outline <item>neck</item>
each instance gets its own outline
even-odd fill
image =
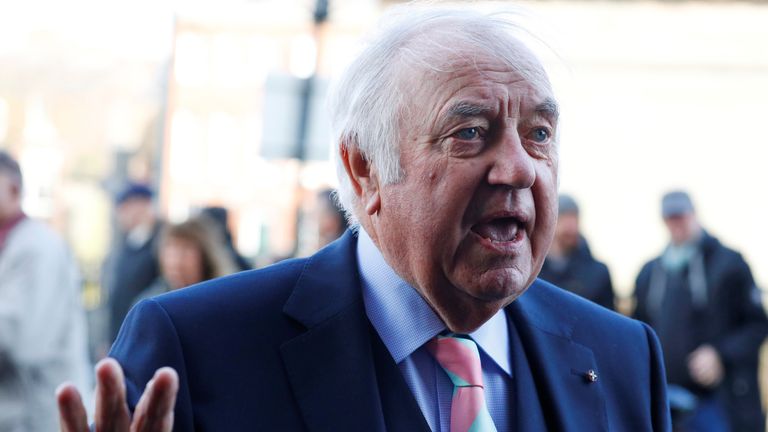
[[[449,330],[455,333],[464,334],[470,334],[479,328],[489,320],[504,307],[504,302],[498,302],[489,303],[485,302],[480,302],[475,299],[475,301],[471,301],[464,304],[459,304],[452,310],[436,310],[436,312]],[[466,312],[471,310],[471,314]]]
[[[6,241],[10,233],[17,223],[22,220],[25,216],[23,212],[19,211],[15,216],[4,218],[2,222],[0,222],[0,250],[2,250],[5,246]]]
[[[14,225],[25,216],[22,210],[19,208],[9,213],[9,216],[0,219],[0,228]]]
[[[467,334],[472,333],[493,317],[499,311],[516,299],[522,293],[501,299],[480,299],[471,295],[452,285],[448,281],[444,281],[439,289],[421,289],[413,282],[409,282],[426,301],[444,323],[449,330],[455,333]]]
[[[151,229],[154,225],[154,219],[150,218],[145,218],[140,221],[135,225],[129,229],[128,228],[128,232],[143,231]]]

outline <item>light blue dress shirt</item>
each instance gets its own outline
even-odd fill
[[[360,228],[358,237],[357,260],[362,281],[364,302],[367,315],[404,377],[432,431],[439,432],[449,432],[450,412],[453,385],[445,372],[426,350],[425,343],[446,329],[445,325],[416,290],[396,274],[384,259],[381,253],[364,230]],[[485,390],[485,395],[490,414],[499,432],[510,430],[514,414],[510,412],[513,388],[508,326],[505,312],[501,310],[470,336],[479,345]]]

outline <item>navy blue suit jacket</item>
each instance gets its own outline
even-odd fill
[[[129,313],[111,353],[125,369],[129,402],[132,410],[157,367],[170,366],[179,372],[180,386],[175,413],[175,431],[305,431],[429,431],[428,425],[391,357],[365,315],[355,254],[356,236],[348,231],[342,238],[311,257],[222,278],[141,302]],[[670,431],[663,367],[658,342],[652,331],[644,324],[625,318],[537,279],[524,295],[507,307],[515,390],[510,405],[518,431]],[[594,383],[585,376],[592,369],[599,377]]]

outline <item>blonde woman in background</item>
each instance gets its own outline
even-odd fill
[[[236,269],[236,264],[224,246],[224,240],[220,231],[212,220],[206,216],[200,215],[181,223],[167,225],[161,233],[158,245],[158,258],[160,270],[160,276],[154,281],[152,285],[137,298],[136,303],[141,300],[208,280],[234,273]]]

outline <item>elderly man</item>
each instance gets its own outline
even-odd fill
[[[116,198],[116,219],[121,236],[118,242],[114,245],[104,265],[104,283],[107,293],[110,316],[109,343],[114,341],[125,317],[138,296],[152,284],[159,275],[157,253],[157,243],[162,225],[157,216],[152,203],[153,192],[147,185],[133,183],[126,186]]]
[[[671,396],[690,393],[699,401],[689,416],[674,416],[680,431],[755,431],[764,429],[765,420],[762,412],[758,384],[758,352],[768,332],[768,324],[759,293],[749,267],[739,253],[726,247],[701,227],[689,195],[683,191],[672,191],[662,198],[662,215],[671,240],[660,256],[647,263],[642,269],[637,279],[635,295],[637,304],[635,317],[648,323],[658,332],[663,347]],[[673,409],[677,406],[677,397],[671,398]]]
[[[340,162],[341,200],[359,226],[308,259],[293,260],[255,272],[241,274],[140,303],[129,315],[109,359],[97,367],[101,405],[95,422],[105,430],[127,430],[130,410],[139,430],[176,430],[384,431],[418,431],[667,430],[668,419],[663,370],[658,343],[651,329],[535,279],[553,236],[557,207],[557,106],[542,67],[502,20],[474,12],[412,9],[382,31],[349,67],[331,101]],[[64,386],[58,394],[66,431],[85,428],[75,392]],[[123,387],[119,362],[125,370],[126,391]]]

